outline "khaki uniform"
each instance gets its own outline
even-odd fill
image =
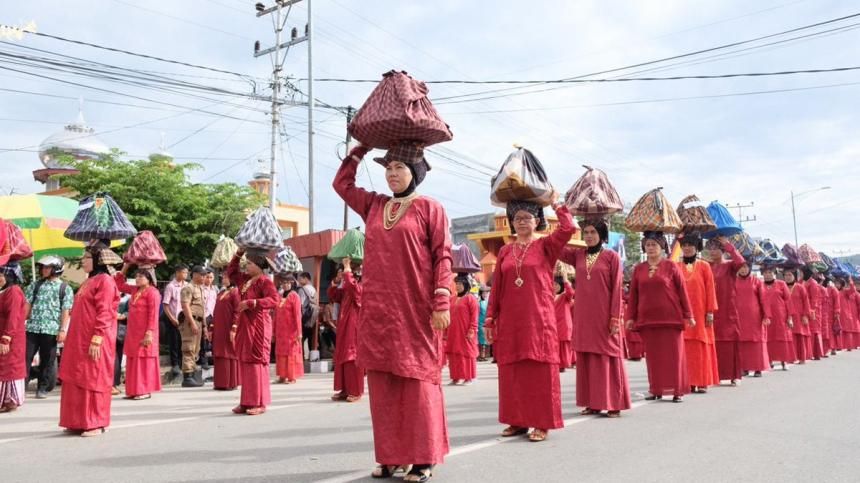
[[[186,304],[190,305],[192,316],[199,330],[198,334],[194,334],[190,322],[184,319],[184,311],[179,328],[181,336],[182,366],[183,375],[196,372],[198,359],[204,327],[205,301],[204,291],[202,285],[196,285],[192,283],[182,288],[180,298],[183,308]]]

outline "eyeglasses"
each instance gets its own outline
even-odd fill
[[[532,221],[536,218],[532,216],[517,216],[513,218],[513,222],[516,223],[527,223]]]

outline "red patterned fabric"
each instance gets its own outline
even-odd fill
[[[384,74],[382,80],[373,91],[348,127],[350,134],[364,144],[375,148],[386,149],[397,141],[406,140],[420,141],[426,146],[451,140],[453,135],[447,124],[443,121],[427,97],[429,90],[423,82],[414,79],[405,72],[392,71]]]
[[[26,241],[19,227],[10,221],[6,221],[0,220],[0,232],[4,232],[0,237],[0,265],[4,265],[11,261],[17,261],[29,258],[33,256],[33,252],[30,246]]]
[[[166,261],[166,256],[159,242],[155,236],[151,231],[146,230],[140,232],[134,239],[131,245],[123,257],[123,261],[127,263],[139,265],[155,265],[160,264]]]
[[[619,212],[623,210],[623,203],[615,188],[609,180],[607,175],[603,171],[584,165],[587,171],[578,179],[565,196],[565,201],[573,216],[601,216]]]

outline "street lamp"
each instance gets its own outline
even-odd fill
[[[791,190],[791,200],[792,212],[794,231],[795,247],[799,246],[798,240],[797,227],[796,215],[795,206],[795,197],[820,191],[832,189],[829,185],[815,189],[809,190],[796,194]]]

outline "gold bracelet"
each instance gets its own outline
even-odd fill
[[[0,336],[0,340],[5,341],[6,345],[7,344],[11,342],[11,336],[6,335],[1,337]]]
[[[103,337],[101,336],[96,335],[92,336],[90,344],[93,345],[101,345],[103,341]]]

